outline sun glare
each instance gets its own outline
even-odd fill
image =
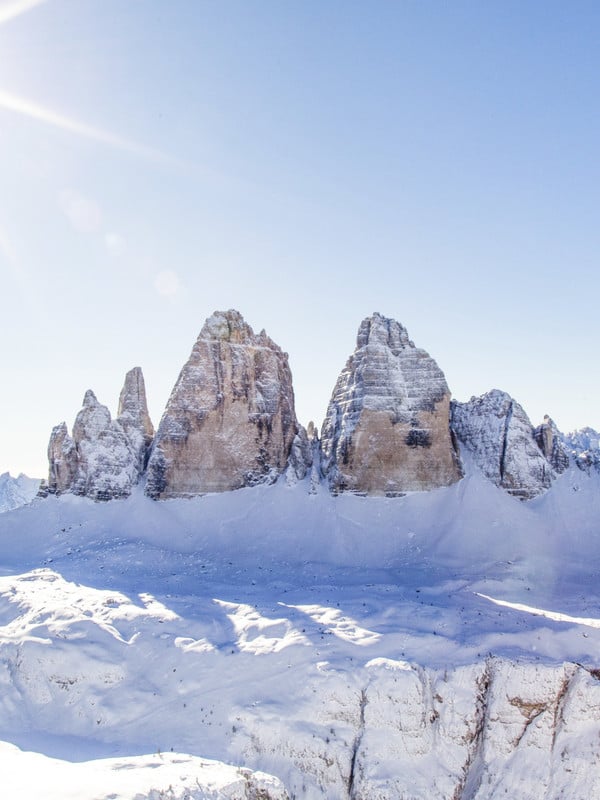
[[[14,0],[14,1],[2,3],[0,5],[0,25],[1,25],[31,10],[36,7],[46,3],[48,0]]]

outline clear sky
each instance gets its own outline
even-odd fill
[[[263,328],[289,353],[300,421],[321,424],[332,387],[354,345],[360,320],[375,310],[405,323],[413,340],[437,359],[457,400],[498,387],[512,393],[536,423],[548,412],[563,430],[600,425],[599,327],[600,179],[600,4],[596,2],[390,2],[242,0],[0,0],[0,329],[1,339],[0,470],[45,475],[47,442],[52,426],[65,419],[70,427],[88,387],[114,412],[125,371],[136,364],[144,369],[152,419],[157,424],[173,384],[206,317],[216,309],[238,308],[257,331]]]

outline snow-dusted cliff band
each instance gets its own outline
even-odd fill
[[[305,480],[311,494],[322,481],[333,492],[394,496],[452,485],[464,475],[460,452],[494,484],[523,501],[547,491],[556,477],[573,464],[583,470],[600,470],[599,434],[589,428],[564,437],[549,416],[535,429],[521,406],[505,392],[495,390],[465,403],[453,402],[443,372],[425,350],[415,347],[401,323],[376,313],[361,322],[355,350],[336,382],[319,439],[312,422],[305,431],[296,418],[292,380],[287,354],[262,331],[256,335],[238,311],[216,311],[205,323],[173,389],[156,434],[148,413],[143,375],[139,366],[127,373],[115,420],[89,389],[71,435],[64,422],[53,429],[48,449],[49,475],[41,494],[75,493],[103,501],[128,496],[136,484],[142,483],[149,498],[189,497],[275,482],[284,472],[289,485]]]

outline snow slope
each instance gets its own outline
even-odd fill
[[[43,776],[49,798],[282,797],[281,780],[289,797],[322,798],[589,798],[600,792],[600,563],[600,476],[573,469],[561,475],[546,494],[525,504],[507,495],[468,465],[468,476],[454,486],[400,498],[332,497],[322,488],[310,495],[308,482],[259,487],[193,499],[154,502],[138,493],[107,505],[68,495],[37,501],[0,519],[0,741],[0,766],[22,798],[38,798],[31,775]],[[236,773],[219,766],[222,784],[196,783],[199,757],[262,772],[235,788]],[[147,781],[161,757],[162,784]],[[132,783],[118,783],[126,772]]]

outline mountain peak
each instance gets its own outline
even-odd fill
[[[357,349],[370,345],[376,344],[386,346],[394,350],[409,347],[414,348],[415,346],[409,337],[406,329],[402,324],[395,320],[384,316],[378,312],[374,312],[371,316],[365,318],[360,325],[357,336]]]
[[[198,338],[202,340],[206,339],[227,341],[234,344],[243,342],[254,339],[255,335],[253,329],[248,325],[239,311],[232,309],[226,311],[216,311],[205,321]]]
[[[459,479],[462,473],[449,428],[450,393],[443,373],[426,351],[415,347],[403,325],[376,312],[363,320],[359,328],[355,352],[350,357],[335,386],[322,431],[323,468],[332,490],[391,495],[448,485]]]

